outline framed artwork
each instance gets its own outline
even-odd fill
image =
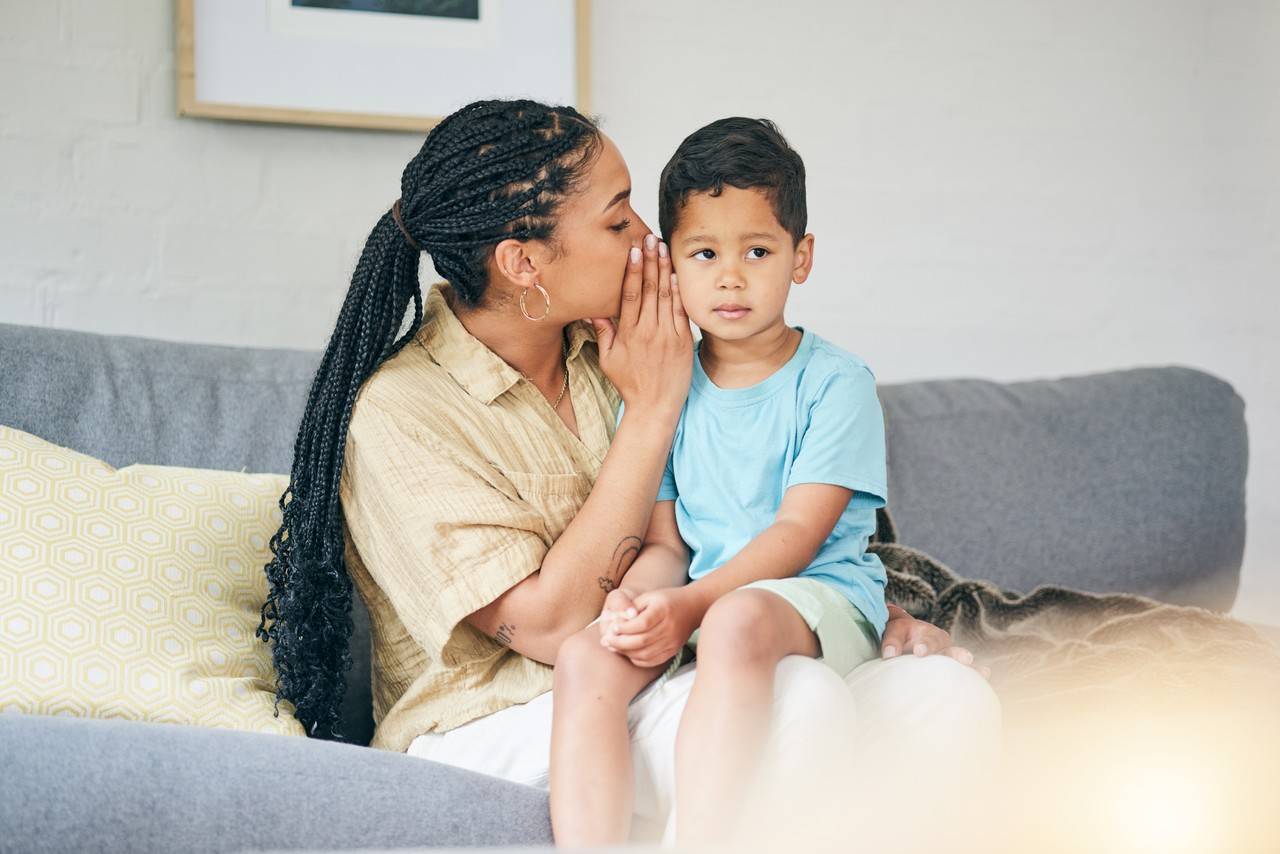
[[[176,0],[177,74],[178,113],[183,116],[424,132],[453,110],[473,100],[497,97],[527,97],[589,110],[589,0]]]

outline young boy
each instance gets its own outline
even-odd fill
[[[872,371],[862,360],[803,326],[788,326],[783,313],[791,286],[809,278],[815,237],[807,233],[803,162],[770,121],[726,117],[686,137],[662,172],[659,219],[686,312],[703,334],[695,348],[692,378],[643,548],[604,606],[600,644],[640,669],[668,663],[656,680],[660,685],[697,650],[697,675],[678,730],[676,763],[679,840],[705,840],[723,829],[741,798],[768,733],[775,665],[789,653],[820,658],[842,678],[860,663],[876,657],[888,614],[884,598],[885,569],[877,556],[866,551],[878,508],[887,501],[884,425]],[[594,733],[581,731],[582,711],[574,709],[575,731],[553,728],[552,817],[558,841],[580,844],[590,836],[565,799],[587,792],[596,809],[626,809],[626,783],[618,786],[618,803],[608,806],[610,788],[631,772],[611,751],[590,750]],[[598,735],[616,731],[619,704],[601,703]]]

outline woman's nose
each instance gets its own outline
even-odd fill
[[[631,228],[629,230],[629,236],[636,241],[642,241],[645,236],[652,232],[649,227],[637,213],[633,221]]]

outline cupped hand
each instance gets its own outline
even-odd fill
[[[668,248],[651,233],[643,242],[643,247],[633,246],[628,257],[622,287],[620,314],[616,321],[609,318],[592,318],[591,322],[596,331],[601,370],[615,386],[627,408],[633,410],[658,410],[677,417],[687,397],[692,373],[693,337],[689,319],[682,304]]]
[[[890,615],[884,631],[881,646],[882,657],[887,659],[909,652],[917,656],[925,656],[933,654],[945,654],[968,666],[973,666],[985,679],[990,677],[990,668],[976,664],[973,654],[964,647],[953,645],[949,633],[933,624],[913,617],[899,606],[890,604],[888,608]]]

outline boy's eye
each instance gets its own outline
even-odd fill
[[[754,247],[749,250],[749,254],[758,252],[762,254],[751,256],[756,259],[760,259],[764,257],[768,254],[768,250],[762,247]]]
[[[608,227],[615,232],[620,232],[624,231],[630,227],[631,223],[631,219],[623,219],[622,221]]]
[[[712,260],[714,257],[714,251],[709,249],[703,249],[694,253],[692,257],[696,258],[700,258],[700,260]],[[700,257],[705,255],[710,257]]]

